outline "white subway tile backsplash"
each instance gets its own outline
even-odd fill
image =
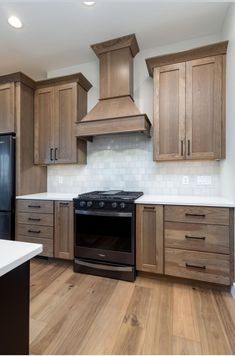
[[[152,140],[140,134],[116,135],[95,137],[92,143],[88,143],[88,159],[87,166],[74,165],[52,166],[48,167],[48,192],[76,192],[109,189],[142,190],[145,194],[174,195],[195,195],[216,196],[220,195],[219,181],[219,173],[220,163],[217,161],[206,161],[164,162],[158,163],[153,161],[152,149]],[[211,181],[211,185],[203,185],[199,186],[197,183],[197,176],[208,176]],[[183,185],[183,176],[189,176],[189,184]],[[63,183],[58,184],[59,181]]]

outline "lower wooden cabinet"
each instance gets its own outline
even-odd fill
[[[163,206],[147,205],[137,205],[137,217],[136,240],[136,258],[137,270],[142,271],[157,273],[163,273],[163,256],[164,252],[163,247]]]
[[[15,239],[19,241],[35,243],[39,243],[43,245],[43,251],[40,255],[47,257],[54,257],[63,259],[72,260],[74,255],[73,250],[74,233],[73,224],[73,202],[65,201],[26,200],[17,200],[16,205],[16,232]]]
[[[74,236],[73,232],[74,228],[73,209],[73,203],[64,201],[55,201],[55,234],[54,253],[55,257],[65,259],[72,260],[74,256],[74,240],[73,236]]]
[[[195,280],[224,285],[231,285],[234,280],[234,209],[225,208],[209,207],[179,206],[145,205],[137,205],[136,242],[137,252],[136,256],[137,262],[137,270],[142,271]]]

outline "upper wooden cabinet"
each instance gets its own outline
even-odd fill
[[[0,84],[0,133],[6,133],[15,132],[15,82],[10,82],[12,83]]]
[[[56,78],[52,80],[37,82],[37,88],[35,92],[35,147],[34,156],[36,164],[54,164],[79,163],[86,163],[86,142],[77,139],[75,135],[75,123],[81,119],[87,112],[87,92],[91,86],[89,82],[80,74],[61,78]]]
[[[225,157],[225,70],[227,42],[216,44],[188,51],[152,58],[146,60],[150,74],[154,76],[154,160],[160,161],[192,159],[201,160],[221,159]]]

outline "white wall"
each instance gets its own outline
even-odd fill
[[[221,162],[221,191],[224,196],[230,198],[235,199],[235,132],[235,4],[231,4],[228,10],[227,16],[226,16],[222,33],[221,40],[229,40],[227,56],[226,100],[226,160]]]
[[[146,193],[190,195],[203,195],[211,196],[220,194],[220,162],[180,162],[158,163],[152,161],[152,140],[138,134],[123,135],[96,137],[93,143],[88,143],[88,162],[87,166],[72,165],[52,167],[48,167],[48,191],[63,192],[71,192],[98,189],[119,188],[137,190],[141,189]],[[152,119],[153,107],[153,80],[148,75],[145,58],[171,52],[183,50],[219,41],[219,36],[200,38],[140,52],[135,58],[134,89],[134,96],[137,106]],[[99,76],[98,59],[92,62],[48,72],[48,78],[78,72],[82,72],[93,85],[88,96],[88,109],[92,108],[98,100],[99,92]],[[197,176],[211,176],[211,184],[203,186],[197,185]],[[181,181],[184,175],[189,176],[189,185],[183,185]]]

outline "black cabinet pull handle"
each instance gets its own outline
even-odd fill
[[[190,156],[190,140],[188,140],[188,156]]]
[[[144,207],[144,210],[151,210],[151,211],[155,210],[155,207]]]
[[[185,216],[188,217],[197,217],[204,218],[207,216],[204,214],[197,214],[189,213],[185,213]]]
[[[185,263],[186,268],[193,268],[203,270],[207,269],[206,268],[206,266],[201,266],[189,264],[190,263]]]
[[[58,160],[57,156],[58,148],[55,148],[55,160]]]
[[[64,206],[68,206],[70,204],[66,202],[60,202],[60,205]]]
[[[36,231],[32,230],[28,230],[29,233],[33,233],[38,234],[42,231],[39,230]]]
[[[38,218],[28,218],[29,221],[40,221],[42,219]]]
[[[29,208],[41,208],[41,206],[39,205],[28,205]]]
[[[50,151],[50,160],[53,161],[54,160],[53,157],[53,148],[51,148]]]
[[[185,155],[184,154],[183,140],[181,140],[181,156]]]
[[[205,237],[201,237],[193,236],[185,235],[185,238],[188,239],[204,240],[207,238]]]

